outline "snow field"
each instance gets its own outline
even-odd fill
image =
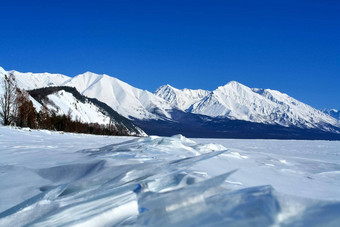
[[[118,226],[122,225],[145,226],[214,226],[218,225],[239,226],[249,225],[268,226],[335,226],[339,223],[340,197],[340,186],[339,182],[340,170],[340,142],[334,141],[229,140],[223,139],[189,139],[182,136],[164,137],[151,136],[143,138],[98,136],[35,130],[0,127],[0,222],[0,226]]]

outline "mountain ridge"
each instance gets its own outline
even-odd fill
[[[161,87],[156,90],[155,94],[165,99],[180,109],[187,112],[206,115],[212,117],[227,117],[233,119],[243,120],[260,123],[273,124],[277,124],[288,127],[293,126],[301,127],[305,126],[309,128],[322,127],[329,124],[339,126],[339,122],[335,119],[324,113],[285,94],[275,90],[267,89],[250,88],[236,81],[232,81],[223,86],[220,86],[216,89],[212,91],[205,91],[208,95],[195,102],[191,103],[190,107],[185,109],[180,106],[181,99],[188,100],[188,97],[179,97],[178,89],[171,87]],[[176,99],[172,98],[175,92]]]
[[[340,122],[340,110],[332,109],[324,109],[321,111],[333,117],[334,118],[339,120]]]
[[[236,81],[232,81],[211,91],[200,89],[177,89],[168,84],[159,87],[154,93],[134,87],[118,79],[105,74],[98,74],[90,72],[86,72],[72,78],[61,74],[36,74],[28,73],[22,78],[30,78],[34,81],[39,77],[48,77],[59,78],[53,80],[51,85],[50,80],[43,80],[39,82],[32,83],[32,81],[25,86],[64,86],[75,87],[81,94],[91,98],[95,98],[111,107],[114,110],[125,117],[136,122],[156,121],[181,123],[179,120],[173,117],[173,112],[179,113],[183,116],[187,114],[196,114],[209,117],[208,120],[217,122],[221,119],[237,120],[270,125],[278,125],[284,127],[295,127],[303,129],[314,129],[336,133],[340,133],[340,121],[321,111],[316,109],[293,98],[286,94],[279,91],[268,89],[250,88]],[[20,73],[15,70],[16,78],[26,73]]]
[[[166,101],[154,95],[148,91],[136,88],[116,78],[104,74],[102,75],[92,73],[90,74],[81,74],[63,84],[65,86],[71,86],[76,88],[81,93],[89,97],[96,98],[101,101],[107,103],[111,107],[124,116],[128,118],[134,117],[140,119],[156,119],[169,117],[165,109],[171,109],[171,106],[166,103]],[[153,113],[154,108],[158,110],[158,114]],[[83,87],[82,84],[88,84],[88,87]],[[87,81],[91,79],[91,83]]]
[[[97,123],[105,125],[112,124],[116,127],[129,133],[129,135],[146,136],[144,132],[130,121],[119,114],[107,105],[101,102],[94,98],[89,98],[85,96],[80,94],[76,89],[72,87],[62,86],[57,86],[51,87],[40,88],[28,91],[29,94],[42,105],[45,105],[48,109],[53,110],[60,115],[65,114],[70,111],[71,116],[74,120],[78,119],[82,122],[89,123]]]

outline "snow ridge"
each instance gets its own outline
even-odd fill
[[[331,110],[330,110],[325,109],[321,111],[331,116],[336,119],[340,120],[340,111],[335,109],[331,109]]]
[[[174,110],[213,117],[234,119],[266,124],[279,125],[287,127],[316,128],[328,131],[334,131],[333,127],[340,127],[340,121],[327,113],[315,109],[285,94],[275,90],[268,89],[250,88],[236,81],[232,81],[212,91],[199,89],[195,90],[189,89],[177,89],[168,84],[160,87],[153,93],[136,88],[118,79],[105,74],[99,74],[88,72],[79,75],[72,78],[61,74],[37,73],[22,73],[15,71],[9,71],[14,74],[18,82],[19,87],[26,89],[60,85],[74,87],[82,94],[88,97],[97,99],[105,103],[120,114],[129,119],[150,120],[172,120],[171,113]]]
[[[80,93],[88,97],[95,98],[105,103],[122,115],[131,119],[135,118],[140,119],[152,119],[169,118],[170,116],[167,111],[173,107],[164,100],[148,91],[136,88],[122,81],[104,74],[103,75],[87,72],[88,73],[81,74],[75,77],[63,84],[65,86],[75,87]]]
[[[12,71],[8,71],[8,74],[12,74],[15,76],[18,87],[22,89],[28,90],[45,87],[55,86],[59,86],[66,81],[72,79],[69,77],[61,74],[43,73],[31,73],[33,72],[24,73],[13,70]]]
[[[162,86],[157,89],[154,94],[162,98],[168,102],[182,110],[188,110],[193,104],[209,94],[211,92],[205,90],[199,89],[195,90],[187,89],[177,89],[167,84],[167,85]]]
[[[71,119],[75,121],[79,121],[83,123],[97,123],[102,125],[106,125],[111,124],[111,126],[118,130],[124,129],[128,135],[141,136],[146,136],[146,133],[141,129],[135,125],[129,120],[123,117],[106,105],[94,99],[90,99],[81,95],[75,88],[65,87],[55,87],[51,92],[51,88],[44,88],[31,91],[30,92],[32,99],[35,98],[40,102],[39,105],[42,104],[46,106],[49,110],[54,112],[58,115],[70,115]],[[47,94],[42,98],[42,94]]]
[[[70,114],[72,120],[78,120],[83,123],[96,123],[106,125],[110,123],[117,127],[125,129],[129,135],[142,136],[146,136],[146,133],[141,129],[128,120],[124,119],[120,115],[116,120],[116,116],[110,116],[110,113],[104,111],[96,104],[85,98],[85,102],[80,101],[71,93],[64,90],[60,90],[45,97],[45,99],[40,101],[40,103],[31,96],[29,97],[37,111],[40,111],[44,104],[49,110],[54,111],[57,115]],[[55,87],[70,82],[73,78],[61,74],[39,73],[22,73],[14,70],[6,72],[3,68],[0,67],[0,80],[2,80],[4,76],[12,74],[15,78],[16,84],[20,89],[31,90],[40,88]],[[103,75],[99,75],[87,72],[82,75],[88,79],[79,82],[77,87],[87,89],[105,76]],[[2,88],[0,88],[0,95],[3,93]]]
[[[235,81],[231,81],[225,85],[218,87],[215,91],[193,90],[185,93],[180,90],[167,85],[163,86],[156,90],[155,94],[171,103],[175,107],[187,112],[205,115],[213,117],[223,117],[260,123],[271,124],[277,124],[288,127],[295,126],[305,128],[322,128],[328,130],[327,125],[340,126],[339,121],[285,94],[275,90],[267,89],[250,88]]]

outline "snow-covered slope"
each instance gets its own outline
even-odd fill
[[[165,85],[160,87],[155,91],[155,95],[156,95],[162,98],[171,104],[182,110],[186,110],[193,104],[199,101],[210,93],[210,91],[208,91],[200,89],[196,90],[186,89],[177,89],[169,85]]]
[[[283,125],[286,124],[287,126],[291,125],[304,126],[311,127],[311,128],[326,124],[335,125],[339,127],[339,121],[327,115],[322,112],[287,95],[278,91],[269,89],[252,89],[263,97],[264,97],[272,103],[273,103],[280,109],[279,113],[276,117],[283,119]]]
[[[3,80],[5,75],[9,76],[11,74],[14,76],[15,80],[16,86],[21,89],[27,90],[44,87],[55,86],[60,84],[70,79],[71,78],[60,74],[40,73],[22,73],[14,70],[10,71],[5,71],[0,65],[0,78],[1,84]],[[42,105],[33,98],[30,95],[29,99],[32,101],[33,105],[37,111],[41,110]],[[3,88],[4,87],[0,86],[0,95],[4,94],[3,93]]]
[[[9,76],[11,72],[13,74],[15,78],[16,84],[19,88],[24,89],[28,88],[31,86],[38,85],[36,84],[42,85],[44,80],[46,82],[46,86],[49,86],[47,81],[53,81],[57,82],[57,79],[50,75],[55,75],[53,74],[46,74],[46,76],[42,78],[36,75],[31,75],[31,73],[21,73],[14,71],[6,72],[0,65],[0,96],[2,96],[4,92],[3,89],[2,85],[2,81],[4,80],[5,75]],[[33,104],[33,105],[37,111],[41,111],[41,104],[31,97],[29,97]],[[1,121],[1,117],[0,115],[0,119]]]
[[[13,74],[15,77],[18,87],[22,89],[28,90],[45,87],[54,86],[59,86],[66,81],[72,79],[69,77],[61,74],[41,73],[30,73],[32,72],[23,73],[13,70],[12,71],[8,71],[8,74]]]
[[[322,127],[329,124],[339,126],[339,122],[335,119],[287,95],[274,90],[266,89],[252,89],[235,81],[232,81],[224,86],[220,86],[215,90],[211,92],[200,90],[193,90],[189,93],[187,89],[183,90],[179,90],[170,86],[162,86],[154,93],[163,98],[178,108],[188,112],[205,115],[213,117],[228,117],[228,118],[248,121],[269,124],[278,124],[284,126],[293,126],[313,128]]]
[[[250,88],[235,81],[219,87],[214,91],[182,89],[177,89],[169,85],[158,88],[154,94],[147,91],[136,88],[118,79],[104,74],[101,75],[89,72],[84,73],[72,78],[63,75],[43,73],[44,74],[20,73],[15,71],[11,71],[16,77],[19,87],[26,89],[30,89],[40,87],[61,85],[74,87],[82,94],[88,97],[95,98],[105,103],[120,114],[130,119],[149,120],[165,119],[173,121],[171,114],[175,110],[185,112],[204,115],[212,117],[225,117],[231,119],[241,120],[259,123],[286,126],[284,127],[294,126],[305,128],[316,128],[328,131],[334,131],[331,125],[339,128],[340,124],[338,120],[291,97],[278,91],[267,89]]]
[[[40,98],[36,100],[30,95],[29,97],[37,111],[40,111],[44,104],[49,110],[54,111],[57,115],[61,115],[70,113],[73,120],[79,120],[83,123],[96,123],[105,125],[110,123],[120,131],[124,129],[128,135],[146,136],[145,132],[130,121],[121,116],[116,112],[107,106],[104,111],[102,103],[95,102],[84,97],[79,98],[80,94],[73,88],[74,92],[68,92],[64,90],[57,90],[56,92],[50,93],[42,99],[42,97],[45,91],[39,94]],[[38,73],[22,73],[15,71],[6,72],[3,68],[0,67],[0,80],[2,80],[5,75],[14,75],[17,86],[21,89],[29,90],[34,89],[48,87],[55,87],[55,90],[60,85],[72,79],[71,78],[60,74]],[[2,88],[0,88],[0,96],[2,92]]]
[[[331,116],[336,119],[340,120],[340,111],[335,109],[328,110],[326,109],[321,111]]]
[[[59,115],[66,115],[70,112],[72,119],[75,120],[77,119],[85,123],[92,123],[107,124],[110,122],[110,118],[102,113],[98,107],[91,103],[87,102],[83,103],[78,100],[70,93],[62,90],[55,93],[47,96],[48,100],[45,104],[46,104],[47,108],[54,111]]]
[[[24,130],[0,126],[0,226],[191,226],[339,226],[340,195],[339,170],[340,141],[239,140],[189,139],[179,135],[171,137],[161,137],[153,136],[142,138],[97,136],[54,132],[43,130]]]
[[[8,73],[0,66],[0,77],[2,77],[6,74]]]
[[[95,98],[105,103],[122,115],[129,118],[148,119],[168,118],[171,116],[166,112],[173,107],[165,100],[145,90],[141,90],[115,78],[107,75],[101,75],[89,72],[74,77],[62,85],[74,87],[82,94],[88,97]]]
[[[56,87],[52,88],[51,87],[47,88],[44,88],[33,90],[29,92],[33,98],[36,98],[39,102],[47,107],[50,111],[54,111],[58,115],[66,115],[70,114],[72,120],[78,120],[84,123],[96,123],[104,125],[110,124],[118,130],[116,131],[125,131],[129,135],[142,136],[146,136],[146,133],[141,129],[135,125],[129,120],[120,115],[105,104],[100,102],[95,99],[90,99],[86,97],[81,95],[75,88],[67,87]]]

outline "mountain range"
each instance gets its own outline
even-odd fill
[[[230,82],[212,91],[203,90],[179,89],[166,85],[159,87],[154,93],[134,87],[118,79],[105,74],[101,75],[89,72],[72,77],[59,74],[41,73],[23,73],[15,71],[7,71],[15,76],[18,86],[23,89],[30,90],[44,87],[59,86],[74,87],[80,94],[90,98],[94,98],[110,107],[115,111],[141,128],[148,134],[169,135],[180,133],[191,137],[245,138],[324,139],[340,139],[340,121],[334,117],[331,113],[320,111],[289,96],[276,90],[266,89],[250,88],[235,81]],[[61,97],[59,93],[57,97]]]
[[[53,111],[57,115],[70,115],[71,119],[75,121],[79,121],[83,123],[97,123],[101,125],[110,125],[111,129],[114,130],[122,135],[145,136],[145,132],[128,119],[119,114],[106,104],[94,98],[89,98],[79,93],[75,88],[66,86],[57,86],[70,79],[71,78],[58,74],[41,73],[43,74],[21,73],[15,71],[7,72],[0,67],[0,81],[2,81],[4,76],[11,74],[15,76],[16,85],[21,89],[28,91],[29,97],[38,113],[45,106],[49,111]],[[0,88],[0,96],[3,92],[2,86]]]

